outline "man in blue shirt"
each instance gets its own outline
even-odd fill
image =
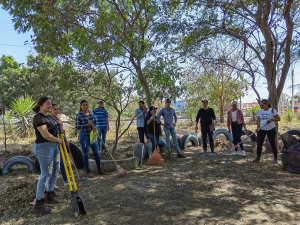
[[[163,131],[164,129],[166,140],[166,152],[168,157],[171,157],[170,140],[170,133],[172,136],[173,142],[177,153],[177,157],[180,158],[185,158],[185,155],[182,154],[180,150],[180,148],[178,144],[176,131],[175,128],[177,121],[177,116],[174,109],[170,107],[171,103],[171,101],[170,99],[166,99],[165,104],[166,107],[160,110],[160,111],[157,116],[159,119],[162,115],[164,119],[163,127],[164,126]],[[175,124],[173,121],[173,116],[175,119]]]
[[[140,143],[143,143],[144,145],[144,135],[146,135],[147,140],[148,138],[147,132],[146,128],[145,123],[146,112],[148,111],[143,101],[139,101],[139,108],[135,110],[135,113],[137,121],[137,127],[139,135]]]
[[[98,104],[98,108],[94,109],[93,112],[95,114],[97,123],[97,129],[100,136],[103,142],[103,143],[102,143],[98,137],[99,150],[101,150],[101,146],[103,151],[104,147],[105,149],[104,145],[106,138],[107,131],[109,131],[109,126],[108,113],[106,109],[105,110],[103,101],[99,101]]]

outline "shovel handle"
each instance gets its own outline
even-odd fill
[[[78,190],[77,189],[77,186],[75,180],[72,168],[68,155],[68,154],[65,143],[63,135],[61,133],[61,139],[63,143],[63,147],[67,160],[71,175],[74,187],[74,191]],[[69,179],[68,180],[69,182]]]
[[[65,166],[65,171],[66,173],[69,186],[71,192],[73,191],[73,187],[72,187],[69,174],[66,162],[65,157],[62,146],[63,145],[59,144],[60,152],[61,152],[61,156],[63,160],[64,168]],[[57,136],[59,138],[60,138],[58,133]]]

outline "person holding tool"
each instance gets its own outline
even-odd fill
[[[175,141],[173,140],[177,140],[177,136],[175,128],[177,121],[177,116],[174,109],[170,107],[171,105],[171,101],[170,99],[166,99],[165,104],[166,107],[160,110],[160,111],[157,116],[159,119],[162,115],[164,119],[163,129],[165,133],[166,141],[166,152],[168,157],[171,157],[170,140],[170,134],[171,134],[177,154],[177,157],[180,158],[185,158],[186,156],[181,153],[180,148],[177,141]],[[175,124],[173,121],[173,116],[175,119]]]
[[[34,147],[34,154],[38,159],[40,166],[41,174],[37,185],[36,200],[34,205],[33,210],[40,213],[49,213],[52,211],[43,203],[56,204],[60,203],[60,200],[56,198],[54,191],[54,185],[55,185],[60,167],[60,155],[59,144],[62,144],[62,140],[56,137],[58,125],[51,115],[48,115],[52,108],[51,100],[47,97],[40,97],[37,101],[36,106],[32,109],[36,113],[33,119],[33,126],[35,131],[36,139]],[[45,199],[43,197],[46,187]]]
[[[147,110],[148,111],[145,105],[144,101],[139,101],[139,108],[135,110],[135,114],[137,119],[137,131],[138,129],[140,143],[145,143],[144,141],[144,137],[145,135],[148,140],[147,130],[145,124],[145,119]]]
[[[233,101],[231,105],[232,105],[232,108],[229,112],[228,110],[227,122],[227,126],[230,134],[232,130],[233,140],[233,142],[235,146],[239,143],[241,142],[242,127],[244,127],[245,130],[246,128],[246,124],[245,124],[243,115],[242,111],[237,108],[237,101]],[[241,149],[241,152],[242,156],[245,156],[246,154],[243,147],[243,146],[242,142],[240,145]],[[231,154],[234,155],[238,155],[238,147],[235,147],[235,151]]]
[[[75,126],[77,130],[80,130],[79,139],[83,152],[83,161],[86,171],[87,177],[90,178],[94,178],[94,176],[91,171],[89,167],[89,148],[91,147],[95,157],[96,165],[97,163],[98,173],[100,175],[107,175],[108,173],[104,171],[103,170],[101,166],[101,159],[100,155],[97,141],[92,144],[90,144],[90,134],[92,130],[98,131],[97,130],[96,126],[97,124],[96,119],[94,113],[90,112],[89,109],[89,105],[87,101],[83,99],[80,103],[80,106],[78,114],[76,115]]]
[[[215,123],[216,117],[213,109],[208,107],[208,100],[202,100],[203,109],[202,107],[198,112],[196,119],[196,125],[195,129],[197,132],[198,128],[198,123],[200,118],[201,130],[203,142],[203,153],[207,153],[207,136],[208,134],[210,144],[211,152],[212,153],[216,153],[214,149],[213,130],[214,132],[215,127]]]
[[[63,129],[63,125],[62,121],[58,118],[59,112],[59,106],[56,104],[52,104],[52,109],[50,113],[51,116],[56,120],[60,133],[65,134],[65,130]],[[63,178],[64,184],[64,186],[67,186],[68,184],[67,178],[65,170],[63,163],[62,159],[61,161],[60,159],[60,170]],[[66,144],[68,144],[67,142]]]
[[[97,129],[98,133],[102,140],[102,143],[98,137],[99,150],[104,150],[105,146],[104,143],[105,145],[107,131],[109,131],[109,126],[108,113],[106,109],[105,110],[103,101],[100,101],[96,104],[98,104],[98,108],[95,108],[93,111],[94,115],[95,113],[97,124]]]
[[[159,137],[161,134],[161,123],[159,119],[156,115],[156,110],[158,109],[153,106],[152,105],[149,109],[149,113],[146,117],[147,130],[147,134],[148,134],[152,144],[152,153],[157,147],[157,145],[159,141]],[[154,130],[154,121],[155,123],[155,133]]]
[[[260,160],[261,155],[262,151],[262,147],[266,134],[267,136],[273,151],[274,157],[273,163],[277,164],[278,163],[277,156],[277,149],[275,141],[276,139],[277,132],[275,128],[275,124],[274,121],[280,121],[280,118],[276,110],[272,108],[267,99],[264,99],[261,101],[262,105],[262,109],[258,112],[257,117],[257,127],[256,131],[257,135],[257,157],[252,161],[255,162],[259,162]]]

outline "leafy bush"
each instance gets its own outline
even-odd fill
[[[261,109],[259,105],[255,105],[257,106],[253,106],[246,111],[249,112],[251,114],[252,118],[250,122],[256,123],[257,118],[256,117],[259,110]]]
[[[191,107],[187,109],[184,113],[189,116],[189,117],[191,121],[192,124],[193,122],[193,117],[197,112],[196,108],[192,107]]]
[[[287,122],[292,122],[296,120],[296,116],[294,114],[291,109],[287,109],[286,112],[286,113],[283,117],[283,119]]]
[[[14,99],[16,100],[11,104],[11,108],[13,112],[14,117],[18,120],[17,121],[14,125],[14,126],[16,128],[17,134],[22,138],[30,137],[29,136],[33,131],[32,121],[34,114],[32,110],[35,104],[35,101],[30,97],[23,97],[23,96],[18,99]]]
[[[12,134],[13,130],[13,128],[12,121],[11,121],[13,117],[13,113],[11,112],[6,112],[5,114],[5,118],[7,126],[6,130],[7,134]]]

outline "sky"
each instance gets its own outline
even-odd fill
[[[30,41],[30,37],[34,33],[31,31],[24,34],[22,33],[19,34],[14,28],[14,24],[12,22],[12,16],[9,15],[8,12],[0,8],[0,56],[5,55],[11,55],[18,63],[22,63],[26,64],[27,57],[29,54],[38,55],[32,47],[33,46],[24,45],[25,41]],[[259,83],[257,89],[260,94],[261,98],[268,98],[268,92],[266,82],[267,81],[261,78]],[[248,94],[242,98],[242,103],[249,103],[256,102],[256,94],[249,88]],[[291,89],[287,88],[292,84],[290,75],[289,74],[284,87],[283,92],[291,96]],[[295,84],[300,84],[300,62],[295,67]],[[297,93],[297,90],[294,92]]]

